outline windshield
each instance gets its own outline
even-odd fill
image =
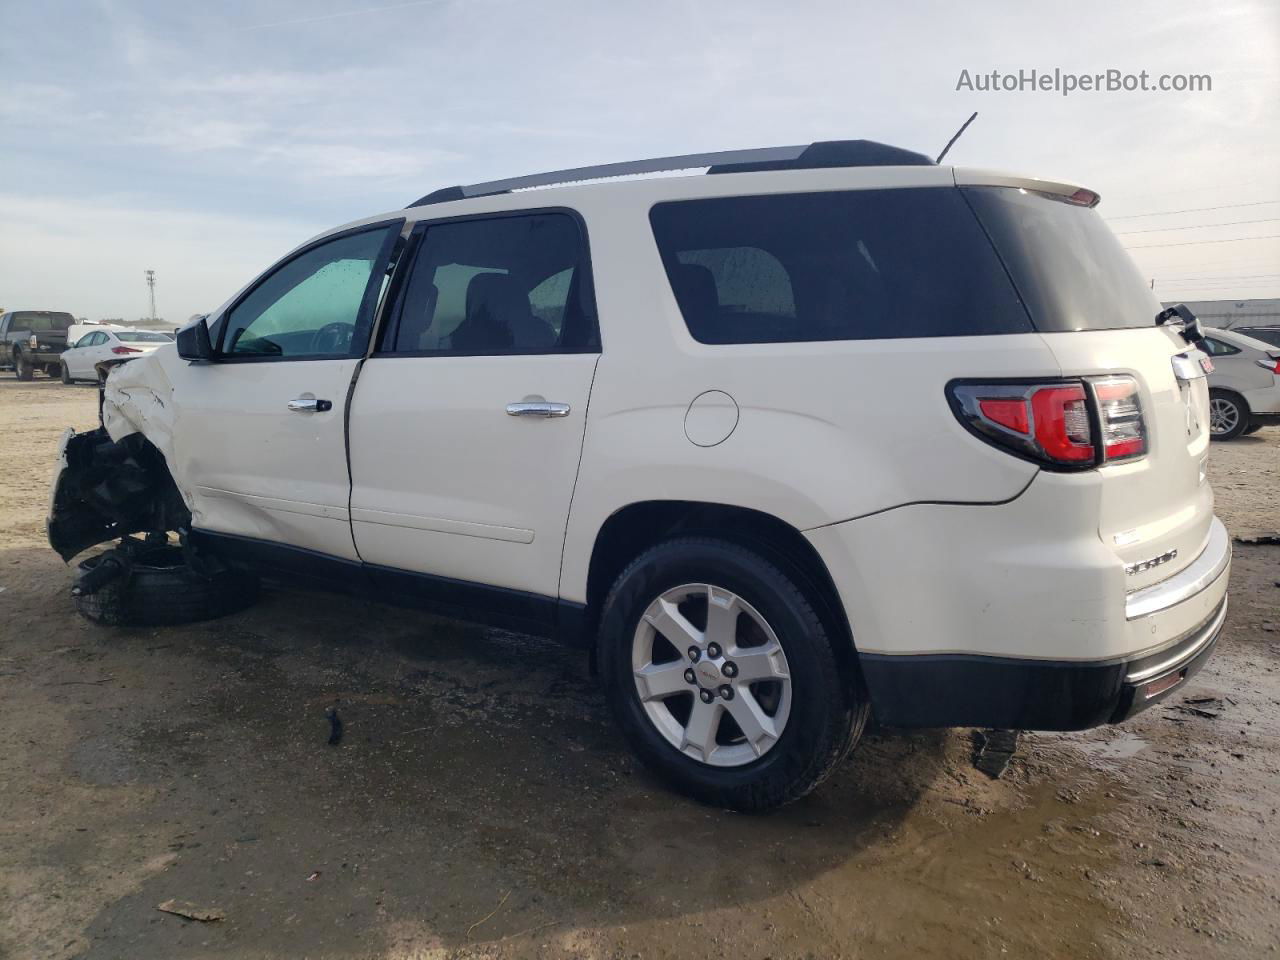
[[[115,333],[116,338],[122,342],[131,343],[166,343],[171,341],[170,337],[164,333],[145,331],[120,331]]]
[[[1094,330],[1151,326],[1162,308],[1126,251],[1096,210],[1013,187],[970,187],[963,190],[1004,261],[1037,329],[1043,332]]]
[[[42,332],[65,331],[74,323],[74,317],[68,313],[17,312],[12,321],[12,329],[29,330],[33,332]]]

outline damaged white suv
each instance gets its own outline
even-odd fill
[[[49,524],[51,544],[66,559],[100,541],[124,537],[124,546],[86,563],[76,588],[89,613],[148,618],[136,595],[150,552],[165,551],[180,616],[208,615],[244,599],[257,576],[345,591],[555,636],[590,649],[621,728],[645,762],[695,797],[739,809],[770,808],[811,791],[852,746],[872,710],[884,725],[1072,730],[1122,720],[1178,687],[1210,656],[1224,620],[1230,549],[1206,479],[1208,396],[1194,317],[1159,306],[1095,210],[1097,195],[1072,185],[936,165],[925,156],[863,140],[613,165],[448,189],[308,241],[166,347],[113,372],[105,387],[102,430],[67,438]],[[182,548],[159,546],[176,531]]]

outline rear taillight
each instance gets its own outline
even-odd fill
[[[1147,451],[1146,430],[1136,381],[1127,375],[1078,380],[1043,382],[1010,381],[982,383],[955,382],[948,386],[948,396],[959,420],[982,439],[1051,467],[1062,469],[1087,469],[1106,463],[1142,457]]]
[[[140,349],[123,346],[117,346],[112,348],[112,353],[118,355],[131,354],[144,352]]]
[[[1107,462],[1140,457],[1146,453],[1146,430],[1136,382],[1132,377],[1119,376],[1089,381],[1097,400],[1102,434],[1103,460]]]
[[[39,344],[37,335],[33,333],[29,336],[28,341],[28,346],[32,349],[37,349]]]
[[[1255,363],[1259,366],[1277,375],[1280,375],[1280,358],[1269,358],[1266,360],[1256,360]]]

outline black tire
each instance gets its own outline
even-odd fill
[[[62,362],[60,365],[60,374],[61,382],[65,385],[72,385],[74,382],[70,376],[66,363]]]
[[[31,363],[27,360],[20,349],[15,348],[14,353],[14,365],[16,377],[19,381],[32,381],[34,378],[34,368]]]
[[[1212,424],[1212,408],[1216,405],[1227,405],[1234,413],[1234,424],[1229,428],[1217,433],[1211,432],[1211,440],[1218,441],[1229,441],[1235,439],[1243,433],[1250,423],[1250,412],[1247,405],[1240,396],[1229,391],[1221,390],[1210,390],[1211,420]]]
[[[89,620],[106,625],[154,626],[183,624],[216,618],[236,612],[251,605],[258,597],[258,581],[253,577],[225,569],[207,577],[198,574],[186,565],[181,548],[174,546],[162,546],[142,551],[135,560],[129,574],[108,584],[93,594],[75,597],[77,610]],[[101,557],[90,557],[79,565],[81,571],[87,571],[97,565]]]
[[[642,554],[620,574],[603,605],[597,651],[600,670],[613,713],[626,738],[643,763],[678,789],[708,804],[751,813],[776,808],[806,795],[825,779],[856,743],[867,721],[869,705],[856,678],[841,668],[830,638],[809,597],[778,567],[744,547],[714,538],[690,537],[663,542]],[[778,741],[759,758],[738,767],[710,766],[681,752],[656,729],[642,707],[631,669],[632,641],[641,616],[650,603],[664,592],[687,583],[711,583],[737,593],[764,617],[781,642],[790,670],[792,688],[790,715]]]

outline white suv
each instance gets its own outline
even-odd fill
[[[614,165],[436,191],[406,208],[341,227],[301,246],[168,346],[113,373],[106,387],[103,430],[68,438],[50,520],[50,542],[64,557],[116,535],[178,531],[207,584],[224,568],[385,599],[556,636],[590,649],[620,726],[640,756],[684,791],[740,810],[774,807],[811,791],[855,743],[871,711],[887,726],[979,726],[1067,730],[1123,720],[1180,685],[1211,653],[1225,615],[1230,546],[1205,477],[1209,400],[1194,321],[1164,313],[1094,209],[1097,195],[1072,185],[937,165],[922,155],[862,140]],[[118,463],[129,463],[129,483],[107,491]],[[101,578],[82,578],[81,593],[102,589]]]

